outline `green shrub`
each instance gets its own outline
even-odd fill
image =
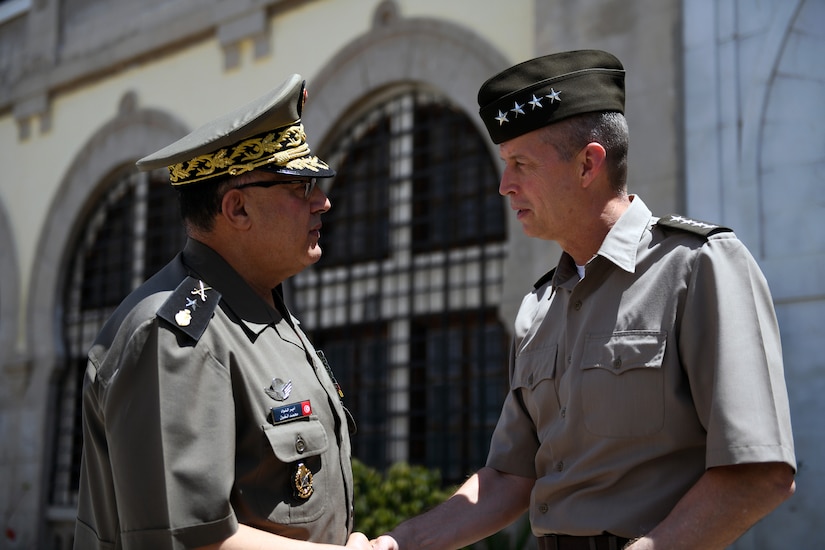
[[[419,466],[411,466],[405,463],[394,463],[385,475],[353,458],[355,509],[354,521],[356,530],[364,533],[370,538],[376,537],[390,530],[403,521],[420,514],[449,498],[453,493],[455,488],[442,488],[440,472]]]
[[[385,475],[353,458],[354,491],[355,499],[354,528],[372,539],[391,530],[398,524],[405,520],[418,515],[434,507],[451,496],[457,487],[443,488],[440,473],[436,470],[429,470],[421,466],[411,466],[405,463],[394,463]],[[472,547],[479,550],[519,550],[535,546],[526,514],[512,528],[492,535]]]

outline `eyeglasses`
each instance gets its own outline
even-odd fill
[[[256,187],[267,188],[279,185],[304,185],[304,198],[307,199],[311,196],[316,186],[317,178],[308,178],[289,180],[276,180],[253,182],[240,185],[234,188],[237,189],[241,189],[251,187]]]

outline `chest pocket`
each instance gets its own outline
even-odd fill
[[[666,333],[651,331],[621,331],[606,335],[589,335],[586,340],[582,364],[582,401],[585,412],[584,417],[587,430],[596,435],[610,437],[638,437],[651,435],[662,429],[664,420],[664,376],[662,365],[666,344]]]
[[[516,357],[512,385],[514,389],[520,389],[523,400],[534,420],[538,419],[543,409],[558,410],[558,398],[555,385],[557,352],[557,344],[537,349],[524,350]]]
[[[264,433],[275,459],[272,474],[270,500],[266,503],[262,503],[262,512],[269,520],[279,524],[305,523],[316,520],[323,515],[329,496],[327,492],[329,484],[328,474],[322,461],[322,455],[327,451],[329,444],[326,433],[320,421],[311,417],[309,420],[298,420],[277,425],[264,427]],[[312,494],[306,499],[298,497],[295,477],[299,464],[303,464],[311,474]]]

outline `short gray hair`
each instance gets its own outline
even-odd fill
[[[569,161],[583,148],[589,143],[594,142],[600,143],[605,149],[608,174],[612,186],[617,193],[622,194],[626,193],[627,167],[627,159],[629,139],[628,127],[624,115],[617,112],[593,112],[574,116],[548,126],[542,135],[542,142],[553,146],[564,161]]]

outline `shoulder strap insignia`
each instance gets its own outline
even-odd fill
[[[726,232],[731,232],[732,229],[722,226],[671,214],[667,216],[660,218],[657,224],[670,228],[678,229],[699,235],[707,238],[717,233]]]
[[[177,287],[158,310],[157,315],[176,327],[196,341],[201,337],[211,319],[222,295],[199,279],[189,276]]]

